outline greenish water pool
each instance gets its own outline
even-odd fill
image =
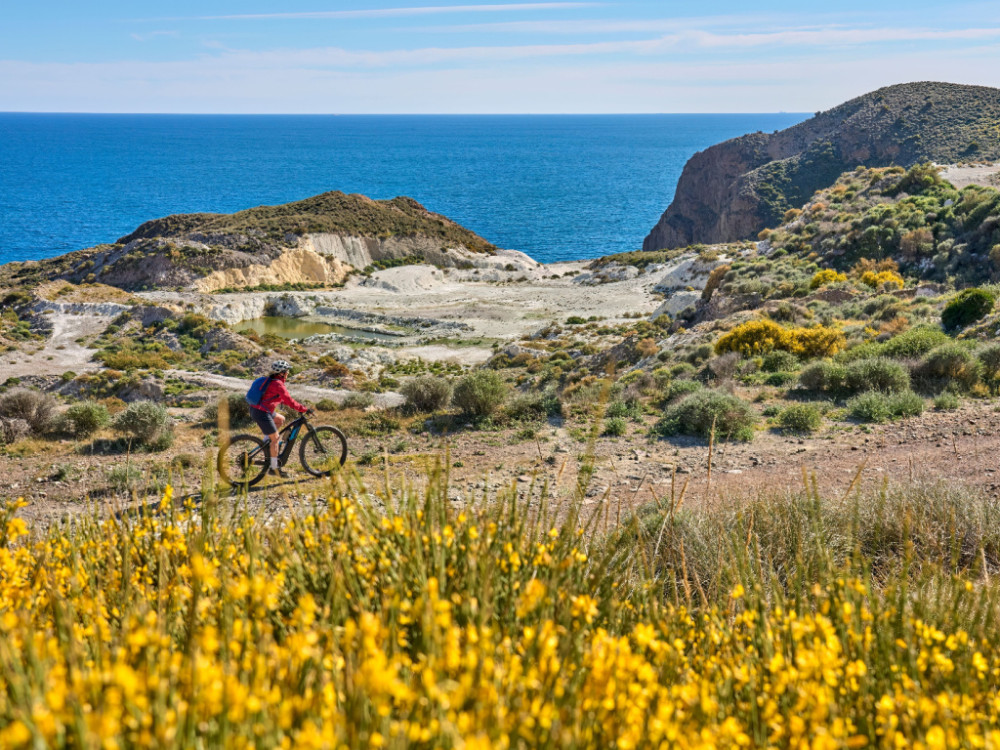
[[[265,316],[260,318],[243,321],[236,325],[236,331],[253,331],[259,335],[272,334],[287,339],[298,339],[321,334],[337,334],[346,336],[370,339],[374,341],[397,341],[399,337],[389,334],[374,332],[311,320],[278,316]]]

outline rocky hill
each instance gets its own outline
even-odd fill
[[[262,206],[230,214],[203,213],[174,215],[144,223],[133,232],[111,244],[101,245],[39,262],[8,264],[0,273],[12,285],[60,279],[76,282],[98,282],[128,290],[159,289],[188,289],[205,292],[266,286],[328,286],[340,283],[352,269],[419,262],[445,267],[466,265],[477,256],[496,253],[496,248],[483,238],[404,196],[385,201],[331,191],[302,201],[276,206]]]
[[[909,166],[926,161],[953,163],[960,160],[993,161],[1000,158],[1000,89],[930,82],[895,85],[863,95],[790,128],[770,134],[759,132],[721,143],[694,155],[684,167],[673,202],[643,242],[643,250],[652,251],[698,243],[726,242],[755,237],[760,230],[778,225],[787,210],[801,207],[816,191],[830,186],[843,173],[861,165],[870,167]]]

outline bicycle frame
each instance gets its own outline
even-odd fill
[[[279,451],[279,465],[284,466],[293,449],[302,427],[304,426],[311,430],[311,426],[307,422],[305,413],[300,416],[283,427],[279,434],[279,447],[283,444],[283,448]],[[247,457],[253,458],[261,451],[265,451],[270,455],[270,437],[264,437],[262,446],[250,452]]]

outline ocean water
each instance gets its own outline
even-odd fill
[[[691,155],[715,143],[750,132],[782,129],[805,119],[807,114],[574,115],[538,116],[248,116],[49,114],[0,113],[0,263],[49,257],[123,237],[144,221],[175,213],[236,211],[253,206],[284,203],[335,189],[382,199],[405,195],[467,227],[500,247],[520,250],[543,262],[589,258],[638,248],[672,198],[682,168]]]

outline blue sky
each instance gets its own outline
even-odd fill
[[[0,111],[252,113],[536,113],[817,111],[883,85],[923,79],[1000,86],[1000,2],[844,1],[810,10],[801,2],[684,2],[641,0],[614,2],[466,2],[387,0],[344,2],[325,0],[208,0],[154,3],[48,0],[26,3],[0,0]]]

